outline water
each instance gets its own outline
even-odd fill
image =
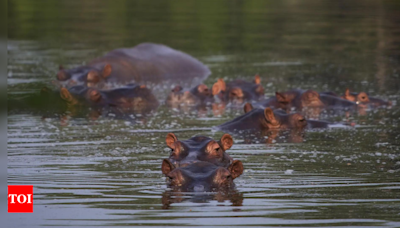
[[[133,46],[142,42],[158,42],[189,53],[208,65],[213,73],[205,82],[209,87],[217,78],[232,79],[239,77],[249,79],[259,72],[268,97],[276,91],[296,87],[343,93],[346,87],[394,101],[394,108],[334,118],[336,122],[356,122],[355,128],[338,125],[331,129],[307,132],[298,144],[284,137],[248,144],[239,136],[235,136],[235,145],[227,152],[234,158],[242,161],[245,168],[243,175],[236,179],[236,192],[226,196],[215,193],[204,195],[170,195],[161,172],[161,161],[169,155],[164,142],[167,132],[174,132],[181,140],[196,135],[206,135],[218,139],[224,134],[210,129],[241,114],[241,110],[229,108],[221,115],[214,115],[210,109],[200,112],[171,110],[163,106],[150,116],[134,116],[124,119],[106,117],[90,118],[87,113],[69,117],[63,113],[47,112],[21,106],[8,111],[8,184],[34,185],[34,214],[10,214],[9,226],[130,226],[134,225],[153,226],[169,225],[189,227],[203,225],[230,227],[235,225],[256,226],[400,226],[400,111],[399,107],[400,5],[397,1],[306,1],[101,1],[9,1],[8,84],[8,96],[9,102],[38,91],[55,78],[59,63],[68,68],[77,66],[112,49]]]

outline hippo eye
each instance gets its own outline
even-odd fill
[[[304,117],[303,119],[299,119],[300,122],[304,122],[305,121]]]

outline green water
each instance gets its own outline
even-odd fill
[[[307,131],[299,144],[280,137],[270,143],[262,141],[249,145],[239,136],[235,136],[235,145],[227,152],[234,158],[242,161],[245,168],[243,175],[236,179],[236,193],[225,198],[212,193],[207,196],[185,195],[183,201],[165,205],[169,193],[160,169],[162,159],[169,155],[164,142],[167,132],[174,132],[181,140],[200,134],[219,139],[224,134],[210,129],[241,114],[240,110],[228,109],[221,115],[214,116],[212,110],[185,112],[173,110],[161,105],[152,115],[125,119],[102,117],[94,120],[86,114],[68,117],[61,113],[53,113],[21,107],[8,111],[8,185],[34,185],[34,214],[10,214],[6,227],[67,226],[154,226],[169,225],[190,227],[203,225],[232,227],[236,225],[253,226],[400,226],[400,110],[398,105],[400,98],[400,2],[395,1],[113,1],[8,1],[8,103],[37,91],[54,79],[60,64],[67,68],[78,66],[115,48],[131,47],[143,42],[161,43],[190,54],[206,64],[213,72],[205,82],[209,87],[218,78],[231,79],[238,78],[251,79],[257,72],[261,75],[267,98],[277,90],[300,88],[342,93],[347,87],[393,101],[392,109],[372,110],[364,114],[354,114],[349,117],[341,116],[331,119],[337,122],[352,121],[357,127],[339,127],[318,131]]]

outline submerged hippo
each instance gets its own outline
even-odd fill
[[[331,108],[335,109],[350,108],[354,108],[357,106],[355,102],[352,102],[333,95],[329,93],[319,93],[313,90],[308,90],[306,91],[297,89],[293,89],[285,92],[276,92],[275,98],[274,96],[264,101],[257,103],[257,106],[262,107],[280,108],[287,111],[293,108],[298,110],[302,110],[308,108]]]
[[[329,123],[325,121],[311,120],[306,120],[304,116],[298,113],[288,114],[281,110],[273,110],[268,107],[264,109],[258,108],[254,108],[250,103],[246,103],[244,107],[245,114],[225,123],[216,127],[223,131],[246,131],[262,133],[273,130],[282,130],[286,129],[301,130],[305,128],[324,128],[328,127]]]
[[[77,84],[84,84],[90,86],[97,86],[105,82],[110,83],[125,84],[130,82],[134,82],[144,84],[150,83],[155,84],[170,82],[187,82],[191,83],[194,79],[203,80],[211,73],[207,66],[191,56],[182,52],[160,44],[147,43],[143,43],[131,48],[123,48],[114,50],[100,57],[89,62],[87,65],[67,70],[61,67],[57,75],[57,79],[65,86],[69,86]]]
[[[166,104],[173,107],[176,107],[180,105],[188,105],[192,106],[209,103],[213,102],[213,98],[211,92],[206,85],[202,84],[196,86],[189,90],[183,90],[182,86],[177,86],[171,91],[166,100]]]
[[[227,167],[221,167],[209,162],[201,161],[195,162],[183,167],[177,167],[168,159],[164,159],[161,168],[163,174],[167,177],[168,185],[175,191],[186,192],[190,191],[199,192],[205,192],[225,190],[225,189],[234,187],[234,182],[232,181],[243,173],[243,165],[241,161],[235,160]]]
[[[61,97],[70,105],[88,104],[89,106],[96,107],[117,107],[122,109],[141,110],[156,108],[158,105],[158,101],[152,93],[145,85],[130,84],[116,89],[108,90],[100,90],[92,88],[88,88],[85,86],[72,86],[69,90],[65,88],[61,88],[60,93]]]
[[[389,101],[386,101],[378,98],[369,96],[367,93],[363,92],[355,93],[357,92],[350,92],[349,88],[348,90],[347,88],[343,96],[341,96],[341,98],[354,102],[355,102],[359,105],[368,105],[373,107],[386,106],[390,106],[393,104]]]
[[[287,114],[281,110],[277,110],[273,111],[272,109],[268,107],[264,109],[258,108],[253,108],[250,103],[246,103],[245,107],[244,105],[245,114],[234,119],[221,125],[217,126],[218,129],[225,131],[248,131],[263,132],[268,130],[281,129],[302,129],[307,126],[307,121],[302,115],[297,113],[291,114]]]
[[[231,148],[233,141],[232,137],[228,134],[224,134],[219,141],[216,141],[211,138],[203,136],[196,136],[191,138],[187,140],[178,140],[174,133],[168,133],[166,139],[166,143],[169,148],[171,148],[171,153],[169,159],[175,166],[184,166],[193,162],[198,161],[205,161],[219,166],[228,167],[231,163],[232,159],[225,151]]]
[[[223,101],[232,101],[236,103],[242,103],[245,101],[256,101],[260,99],[264,96],[264,89],[261,84],[261,80],[259,75],[256,75],[253,81],[251,82],[239,79],[233,81],[226,84],[223,79],[218,79],[218,81],[213,85],[212,90],[212,94],[218,98]]]

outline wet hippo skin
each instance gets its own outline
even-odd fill
[[[238,177],[243,173],[243,166],[241,161],[235,160],[227,167],[218,166],[209,162],[201,161],[195,162],[183,167],[176,168],[174,164],[167,159],[164,159],[161,168],[163,174],[167,177],[168,185],[175,191],[179,191],[188,192],[186,191],[203,192],[216,191],[234,187],[233,180]]]
[[[100,57],[89,62],[87,65],[67,70],[61,67],[57,75],[58,80],[69,86],[76,84],[85,84],[89,86],[95,86],[105,82],[112,83],[123,84],[134,82],[143,84],[150,83],[164,83],[167,81],[172,81],[179,82],[190,81],[196,78],[202,81],[211,73],[207,66],[191,56],[182,52],[160,44],[147,43],[143,43],[131,48],[123,48],[114,50]]]
[[[251,82],[239,79],[226,83],[225,83],[223,79],[218,79],[218,81],[213,85],[212,90],[212,94],[217,97],[221,100],[226,102],[231,101],[238,103],[242,103],[245,101],[256,101],[260,99],[264,96],[264,89],[261,84],[261,80],[259,75],[256,75],[253,81]]]
[[[179,140],[174,133],[168,133],[166,138],[166,142],[167,146],[171,149],[171,153],[168,159],[176,166],[184,166],[197,161],[206,161],[219,166],[228,167],[231,163],[232,159],[225,151],[231,148],[233,141],[232,137],[228,134],[224,134],[219,141],[216,141],[211,138],[204,136],[196,136],[186,140]]]

